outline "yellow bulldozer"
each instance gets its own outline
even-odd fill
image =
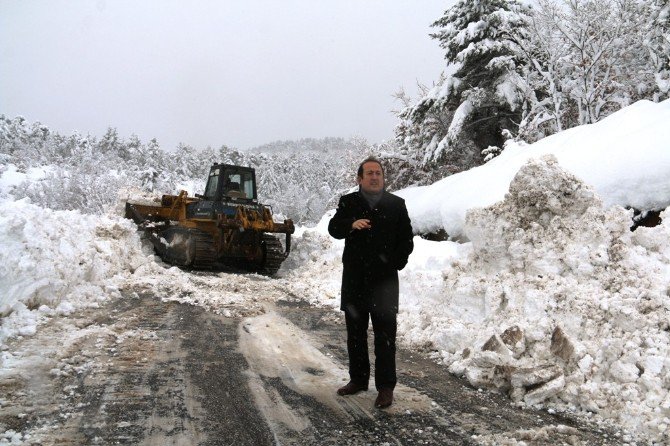
[[[215,164],[211,167],[204,194],[190,198],[185,190],[176,195],[163,195],[160,204],[152,205],[127,202],[125,208],[125,216],[134,220],[144,232],[163,261],[185,268],[217,270],[241,269],[267,275],[274,275],[290,252],[292,235],[295,229],[292,220],[274,221],[271,207],[258,203],[254,168],[225,164]],[[275,234],[285,234],[285,249]]]

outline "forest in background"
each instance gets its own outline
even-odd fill
[[[329,138],[274,143],[272,153],[238,150],[227,147],[198,149],[182,143],[173,151],[163,150],[155,139],[145,143],[134,135],[127,139],[120,138],[116,129],[110,128],[102,138],[74,133],[66,137],[38,122],[30,123],[21,116],[11,119],[0,114],[0,173],[13,164],[22,173],[31,168],[46,168],[46,174],[38,181],[27,181],[15,188],[12,195],[17,199],[28,198],[33,202],[48,208],[62,210],[79,210],[86,213],[102,214],[112,209],[123,196],[133,190],[160,195],[177,193],[179,185],[192,184],[196,193],[202,193],[210,167],[215,163],[226,163],[255,167],[259,200],[300,224],[308,224],[318,221],[334,198],[345,192],[354,185],[356,166],[370,149],[365,141],[357,139]],[[291,150],[291,144],[300,144],[301,151]]]

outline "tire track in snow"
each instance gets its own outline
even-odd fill
[[[275,433],[288,429],[300,432],[312,425],[311,421],[300,413],[301,407],[291,407],[273,387],[273,379],[280,379],[282,385],[294,392],[325,406],[335,416],[351,421],[358,418],[375,419],[371,401],[372,390],[351,397],[343,398],[336,395],[335,389],[348,381],[347,368],[336,359],[323,353],[324,346],[306,332],[277,313],[269,304],[264,315],[243,319],[239,328],[240,348],[248,362],[252,391],[259,407]],[[429,411],[438,405],[411,387],[400,385],[396,389],[396,403],[385,412],[392,414],[420,411]]]

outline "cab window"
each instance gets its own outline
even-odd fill
[[[218,182],[220,173],[220,169],[213,169],[210,173],[204,195],[208,199],[215,199],[216,192],[218,187]]]
[[[255,198],[253,195],[253,175],[249,172],[230,172],[226,174],[226,180],[224,184],[224,196],[232,198],[249,198],[247,199]]]

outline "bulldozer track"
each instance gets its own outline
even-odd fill
[[[213,238],[205,232],[196,230],[192,232],[195,239],[195,255],[192,266],[198,269],[211,269],[215,266],[216,258],[216,252]]]
[[[200,269],[211,269],[215,267],[216,257],[216,252],[213,239],[209,234],[203,231],[192,229],[178,228],[173,228],[174,233],[181,234],[182,237],[187,237],[189,242],[181,244],[179,248],[168,247],[159,253],[162,259],[168,263],[182,267]],[[184,248],[184,246],[190,246],[190,248]]]
[[[277,272],[286,256],[281,243],[276,237],[269,234],[263,234],[263,238],[262,243],[264,247],[264,260],[262,268],[259,271],[260,274],[271,276]]]

